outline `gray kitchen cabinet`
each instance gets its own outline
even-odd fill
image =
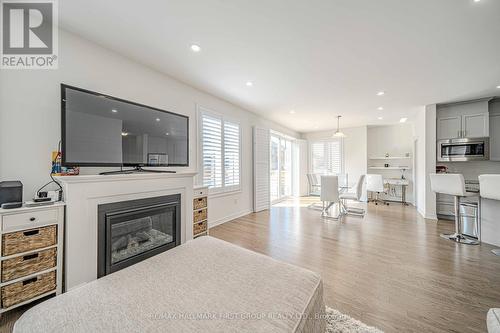
[[[448,117],[437,117],[437,140],[444,139],[459,138],[461,129],[461,116],[450,116],[452,117],[446,116]]]
[[[436,212],[441,218],[450,219],[455,215],[455,213],[454,208],[455,210],[454,201],[454,197],[450,195],[440,193],[436,193]]]
[[[489,123],[490,127],[490,160],[495,161],[500,161],[500,100],[494,101],[490,104],[490,110],[491,110]]]
[[[480,114],[466,114],[462,115],[462,132],[463,130],[462,136],[470,138],[485,137],[489,136],[489,113],[482,113]]]
[[[477,101],[464,103],[457,103],[444,105],[440,105],[437,111],[437,139],[448,139],[461,138],[488,137],[490,133],[489,126],[490,116],[489,118],[488,104],[488,100]]]

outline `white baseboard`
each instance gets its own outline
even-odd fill
[[[230,221],[235,219],[249,214],[253,212],[252,210],[245,210],[232,214],[231,214],[223,218],[213,221],[209,221],[208,227],[211,228],[216,226]]]
[[[422,217],[426,219],[433,220],[437,221],[438,219],[437,215],[426,215],[421,209],[417,207],[417,211]]]

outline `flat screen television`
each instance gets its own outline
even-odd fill
[[[189,118],[183,115],[86,90],[62,84],[61,88],[62,132],[62,165],[67,167],[78,166],[93,166],[97,167],[128,166],[136,167],[149,166],[189,166]]]

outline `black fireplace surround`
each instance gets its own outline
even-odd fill
[[[181,194],[170,195],[98,205],[98,265],[97,270],[98,278],[119,270],[174,247],[180,245]]]

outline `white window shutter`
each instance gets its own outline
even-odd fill
[[[254,191],[254,212],[265,210],[270,208],[270,133],[269,129],[254,127],[253,132],[253,147]]]
[[[210,188],[222,188],[222,119],[206,114],[201,114],[202,130],[201,136],[202,151],[202,180],[204,185]]]
[[[332,140],[330,141],[317,141],[311,143],[311,172],[319,174],[338,174],[342,173],[342,144],[341,140]]]
[[[224,174],[225,172],[224,181],[224,185],[226,189],[231,189],[235,190],[239,188],[240,182],[240,146],[240,128],[239,124],[229,122],[225,120],[224,125]]]

